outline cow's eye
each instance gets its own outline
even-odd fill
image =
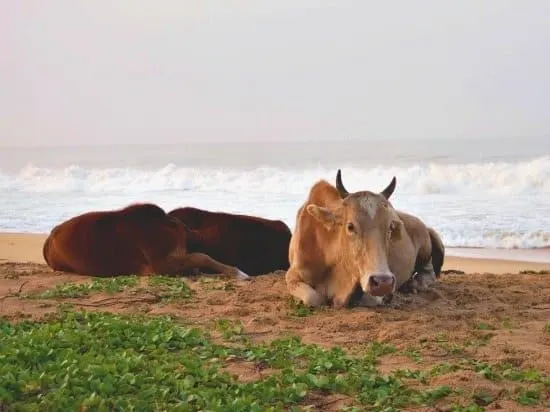
[[[347,224],[347,229],[349,233],[350,231],[350,233],[355,231],[355,227],[353,223],[349,222]]]

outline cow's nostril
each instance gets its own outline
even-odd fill
[[[374,287],[378,287],[384,285],[394,285],[396,280],[394,276],[384,274],[380,274],[378,275],[371,275],[369,279],[369,283]]]

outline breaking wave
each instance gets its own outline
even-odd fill
[[[336,169],[322,166],[305,168],[261,167],[251,169],[182,167],[171,163],[161,168],[86,168],[76,165],[60,168],[43,168],[30,164],[15,173],[0,172],[0,230],[11,231],[45,232],[60,221],[88,210],[115,208],[137,201],[154,201],[167,210],[189,204],[206,209],[251,214],[283,220],[293,229],[297,209],[304,200],[311,185],[320,178],[335,182]],[[457,164],[424,163],[411,166],[392,167],[378,166],[360,168],[342,166],[343,179],[348,190],[381,190],[388,184],[392,176],[397,176],[397,187],[392,199],[394,206],[420,217],[439,231],[446,245],[453,247],[528,248],[550,246],[550,155],[522,162],[508,162]]]
[[[74,165],[60,169],[42,168],[29,164],[15,174],[0,173],[0,191],[44,192],[111,193],[137,193],[181,190],[234,192],[255,191],[270,193],[305,194],[314,181],[323,178],[333,182],[337,170],[320,167],[301,170],[264,167],[249,170],[227,169],[203,169],[180,167],[172,163],[155,170],[120,168],[89,169]],[[545,156],[525,162],[513,163],[458,164],[452,165],[431,164],[402,167],[343,168],[343,179],[350,190],[370,189],[376,190],[389,182],[392,176],[397,176],[398,181],[397,192],[412,194],[470,194],[474,192],[490,193],[497,195],[550,194],[550,156]]]

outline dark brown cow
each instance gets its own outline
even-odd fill
[[[279,220],[273,220],[252,216],[209,211],[191,207],[185,207],[172,210],[169,215],[180,219],[188,228],[188,252],[199,252],[204,253],[219,261],[236,266],[250,275],[264,274],[278,270],[285,270],[289,268],[288,251],[291,235],[291,231],[285,223]]]
[[[153,204],[134,204],[118,210],[89,212],[72,218],[53,228],[43,247],[43,256],[48,265],[55,270],[94,276],[109,276],[139,274],[154,274],[181,275],[196,270],[208,269],[241,279],[250,279],[247,275],[237,268],[223,264],[202,253],[188,253],[186,227],[180,221],[166,214],[164,210]]]

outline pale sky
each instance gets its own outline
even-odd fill
[[[435,1],[209,0],[0,0],[0,145],[49,145],[99,143],[171,143],[193,141],[265,140],[270,141],[407,138],[492,138],[516,136],[550,136],[550,0],[485,0]]]

